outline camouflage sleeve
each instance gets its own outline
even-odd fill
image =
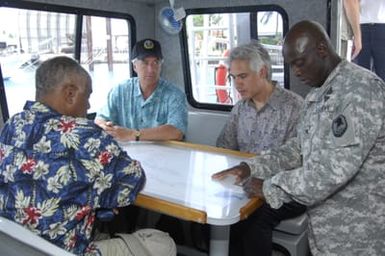
[[[313,144],[309,150],[309,156],[305,163],[305,159],[303,167],[285,172],[280,172],[269,180],[265,181],[263,189],[266,200],[273,208],[279,208],[289,195],[293,200],[306,205],[313,205],[327,198],[344,186],[359,172],[371,149],[375,143],[379,133],[384,127],[383,123],[385,110],[384,107],[384,92],[382,86],[377,84],[366,84],[365,87],[352,92],[339,101],[340,106],[345,106],[334,117],[331,123],[320,123],[313,137],[317,137],[321,134],[329,134],[325,137],[312,138],[312,141],[318,141],[317,145]]]
[[[298,167],[302,164],[301,151],[300,145],[297,137],[292,137],[294,138],[289,139],[285,144],[277,148],[271,149],[266,151],[262,151],[260,155],[245,162],[249,165],[251,171],[251,175],[257,178],[266,179],[271,177],[281,171],[285,170],[289,170]]]
[[[290,122],[289,122],[285,141],[289,139],[290,138],[295,137],[297,134],[297,125],[299,122],[301,110],[302,110],[303,102],[302,98],[300,98],[295,102],[293,104],[292,110],[290,113],[290,119],[289,117]]]
[[[230,114],[230,116],[217,139],[216,144],[217,147],[220,147],[235,150],[239,150],[239,147],[237,139],[238,116],[238,106],[240,105],[235,105],[232,110]]]

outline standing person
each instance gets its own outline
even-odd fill
[[[296,135],[296,127],[303,101],[300,96],[283,88],[272,79],[272,70],[270,56],[264,47],[256,41],[247,44],[241,45],[231,50],[229,57],[229,75],[234,82],[237,90],[242,98],[233,108],[229,118],[217,140],[217,146],[244,152],[255,153],[280,146],[290,138]],[[245,220],[231,226],[230,255],[255,255],[257,251],[260,256],[268,256],[272,254],[272,230],[282,220],[295,217],[305,212],[306,207],[295,202],[291,202],[278,209],[272,209],[268,204],[264,204]]]
[[[373,71],[381,78],[385,81],[385,0],[371,1],[373,0],[360,0],[360,20],[362,36],[362,49],[360,53],[356,58],[355,62],[359,65]]]
[[[385,255],[385,228],[383,222],[385,215],[384,191],[385,187],[384,173],[385,151],[385,83],[374,74],[354,64],[340,58],[333,48],[324,28],[318,23],[310,21],[301,21],[293,26],[286,35],[283,47],[284,58],[298,78],[306,84],[315,88],[307,95],[297,128],[297,136],[280,147],[266,151],[244,163],[213,175],[213,179],[221,179],[229,175],[236,175],[239,181],[245,180],[244,189],[249,196],[262,198],[273,208],[278,209],[285,203],[294,201],[308,206],[307,211],[309,218],[309,238],[312,255]]]
[[[362,48],[362,40],[360,24],[360,0],[342,0],[343,10],[341,29],[341,56],[346,59],[351,60],[355,59],[361,50]],[[348,52],[348,43],[349,39],[353,41],[352,52]]]
[[[145,181],[145,174],[139,162],[130,158],[119,146],[114,139],[86,117],[92,87],[90,75],[74,60],[66,57],[55,57],[42,63],[36,71],[36,102],[26,102],[24,111],[15,115],[7,121],[0,136],[0,215],[20,224],[47,240],[72,253],[79,255],[101,255],[105,256],[142,255],[176,255],[175,244],[167,234],[154,230],[140,230],[132,234],[121,234],[119,238],[95,241],[92,235],[96,218],[107,213],[117,212],[116,208],[126,206],[134,202]]]
[[[98,112],[95,122],[107,132],[115,138],[122,141],[157,140],[182,140],[187,130],[187,107],[186,98],[183,92],[171,83],[160,78],[161,67],[163,62],[163,57],[160,45],[158,41],[151,39],[145,39],[136,43],[133,48],[132,55],[132,61],[134,69],[138,76],[130,79],[121,84],[116,87],[112,88],[108,95],[107,104]]]

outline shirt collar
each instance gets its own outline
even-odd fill
[[[23,109],[25,110],[29,110],[37,112],[56,112],[48,106],[40,102],[36,101],[26,101],[25,105]]]
[[[142,97],[142,93],[140,87],[140,83],[139,78],[135,78],[136,82],[135,80],[134,93],[134,94],[136,97],[140,97],[138,96]]]
[[[161,89],[162,81],[162,79],[159,79],[156,87],[152,94],[145,100],[147,101],[151,100],[154,96],[158,94],[158,93]],[[143,96],[140,87],[140,82],[138,78],[136,78],[137,80],[137,86],[135,86],[134,91],[134,95],[143,99]]]
[[[324,95],[330,92],[332,88],[330,88],[333,84],[332,82],[337,75],[339,74],[342,69],[344,69],[348,62],[347,60],[342,60],[334,69],[329,75],[321,87],[313,89],[312,93],[307,97],[307,101],[312,102],[317,102],[323,99]]]
[[[272,83],[273,87],[273,91],[268,100],[266,104],[266,105],[270,105],[274,110],[279,109],[281,104],[282,104],[280,100],[281,96],[282,96],[283,92],[284,89],[277,83],[279,82],[273,81]]]
[[[263,109],[268,105],[272,107],[275,110],[279,108],[281,103],[279,99],[281,96],[283,92],[281,91],[283,90],[280,86],[277,81],[272,81],[273,88],[273,92],[272,93],[268,99],[266,103],[262,108],[257,111],[259,111]],[[249,106],[253,106],[255,109],[255,105],[251,98],[246,101]]]

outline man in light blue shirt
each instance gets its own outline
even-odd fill
[[[134,69],[138,76],[130,79],[112,89],[108,95],[107,103],[98,113],[95,122],[108,133],[117,139],[122,141],[143,140],[181,140],[186,132],[187,128],[187,107],[185,94],[172,83],[160,78],[161,67],[163,60],[160,43],[151,39],[145,39],[136,43],[133,49],[132,56]]]

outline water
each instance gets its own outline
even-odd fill
[[[35,73],[37,66],[33,65],[21,68],[23,61],[9,60],[4,65],[2,61],[2,68],[5,67],[4,77],[5,79],[4,83],[9,112],[10,116],[21,111],[23,109],[24,105],[27,100],[35,100]],[[108,66],[104,63],[99,64],[94,64],[94,71],[90,72],[93,82],[93,92],[90,98],[90,107],[89,112],[95,112],[99,110],[106,101],[109,90],[115,85],[130,77],[129,67],[128,63],[114,63],[112,72],[108,71]],[[90,70],[88,65],[82,65],[86,70]]]

